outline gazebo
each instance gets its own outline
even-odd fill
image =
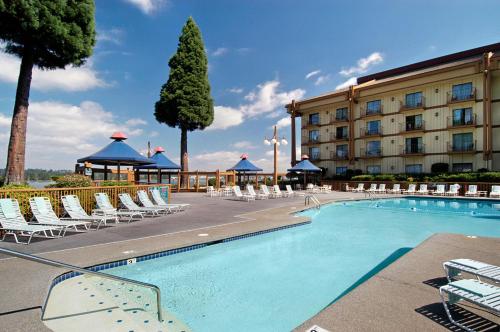
[[[306,179],[308,171],[310,173],[315,173],[323,171],[309,161],[309,157],[306,155],[302,155],[301,161],[291,168],[287,170],[290,172],[294,172],[303,173],[304,175],[304,187],[306,187],[307,181]]]
[[[132,166],[154,164],[154,160],[145,157],[124,142],[127,138],[127,136],[121,132],[115,132],[110,138],[114,140],[112,142],[100,150],[93,154],[77,160],[78,163],[83,163],[87,162],[104,166],[104,180],[107,180],[108,166],[117,166],[118,176],[120,178],[120,166]]]
[[[148,170],[148,184],[149,182],[149,170],[153,169],[157,170],[157,183],[161,183],[162,170],[178,171],[181,167],[172,161],[166,156],[164,155],[165,149],[159,146],[154,149],[155,153],[150,159],[154,161],[154,164],[143,165],[133,166],[136,171],[143,169]],[[170,182],[170,175],[171,175],[169,171],[169,184]]]
[[[248,184],[249,175],[254,174],[256,175],[257,173],[262,171],[262,169],[256,166],[248,160],[248,156],[247,154],[243,154],[240,158],[242,159],[235,165],[231,168],[226,171],[234,171],[237,173],[238,177],[238,185],[241,185],[241,175],[243,175],[243,177],[247,176],[247,182]]]

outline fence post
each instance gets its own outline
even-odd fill
[[[196,174],[195,190],[197,193],[199,189],[199,172],[197,169]]]
[[[177,186],[177,192],[180,192],[181,186],[181,172],[179,169],[178,173]]]

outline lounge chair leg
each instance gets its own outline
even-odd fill
[[[440,296],[444,307],[447,315],[452,324],[453,324],[469,332],[476,332],[472,329],[471,329],[464,325],[457,322],[453,319],[445,300],[443,292],[440,289]]]

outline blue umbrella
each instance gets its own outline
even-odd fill
[[[162,176],[161,170],[180,170],[181,167],[172,161],[164,155],[165,150],[161,147],[155,147],[155,153],[150,159],[156,163],[147,165],[134,166],[134,169],[138,170],[139,169],[158,169],[157,179],[157,183],[161,183]],[[148,184],[150,180],[150,175],[148,171]],[[169,172],[169,184],[171,181],[171,175]]]
[[[321,172],[322,170],[309,161],[307,155],[303,155],[301,161],[291,168],[287,170],[290,172],[303,172],[304,174],[304,187],[306,184],[306,176],[307,172]]]
[[[245,175],[247,172],[252,173],[256,173],[262,171],[262,169],[256,166],[247,159],[248,155],[247,154],[243,154],[240,161],[235,165],[231,168],[227,170],[230,171],[235,171],[239,173],[243,173]],[[239,176],[238,178],[238,182],[241,182]]]

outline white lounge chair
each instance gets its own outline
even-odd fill
[[[455,184],[456,185],[450,185],[449,189],[446,193],[445,195],[448,196],[458,196],[459,185]]]
[[[64,228],[60,226],[50,226],[37,224],[27,223],[20,210],[18,201],[15,199],[6,198],[4,199],[0,199],[0,229],[4,231],[1,241],[4,241],[7,235],[12,235],[17,243],[29,244],[34,236],[40,236],[48,238],[53,238],[61,236]],[[19,241],[18,236],[28,237],[27,243]]]
[[[348,183],[346,183],[345,186],[345,191],[348,192],[352,192],[354,188],[355,187],[350,187]]]
[[[290,197],[289,193],[287,191],[283,192],[280,190],[279,185],[273,185],[273,192],[277,194],[277,195],[281,195],[283,197]]]
[[[66,213],[71,219],[75,220],[79,220],[92,222],[97,224],[95,229],[99,229],[102,224],[106,225],[107,218],[103,215],[99,215],[93,212],[92,215],[88,215],[81,205],[78,196],[74,195],[65,195],[60,198],[62,202]],[[111,217],[113,219],[115,218]]]
[[[470,197],[478,197],[479,195],[478,191],[477,190],[477,185],[469,185],[468,188],[467,193],[466,191],[465,196]]]
[[[378,192],[377,185],[378,184],[371,184],[369,189],[366,190],[366,192],[371,192],[373,193]]]
[[[392,189],[388,189],[387,192],[393,194],[399,194],[401,193],[401,189],[400,184],[394,184]]]
[[[491,193],[490,191],[489,197],[499,198],[500,196],[500,186],[496,185],[493,185],[491,188]]]
[[[279,194],[274,192],[275,191],[271,192],[268,188],[267,185],[263,184],[261,186],[261,191],[266,195],[271,198],[278,198],[283,197]]]
[[[331,187],[333,186],[329,185],[324,185],[319,188],[321,193],[331,193],[332,191]]]
[[[363,192],[365,191],[364,187],[364,183],[358,183],[358,187],[355,188],[351,191],[354,192]]]
[[[495,283],[500,283],[500,267],[486,263],[470,259],[455,259],[443,263],[443,267],[445,271],[446,276],[449,282],[451,282],[458,276],[462,276],[464,272],[474,276],[481,281],[481,278],[487,279]]]
[[[159,190],[155,188],[150,189],[150,190],[154,203],[159,206],[169,207],[173,208],[177,207],[182,211],[189,207],[191,205],[187,203],[179,203],[171,204],[164,200]]]
[[[429,192],[427,184],[420,184],[419,190],[415,193],[423,195],[427,195]]]
[[[378,193],[386,193],[387,189],[386,191],[386,184],[379,184],[379,188],[375,191]]]
[[[213,197],[220,196],[220,192],[216,190],[215,189],[213,186],[208,186],[207,189],[207,196]]]
[[[309,183],[308,185],[307,183],[306,190],[307,192],[312,194],[316,193],[320,193],[320,189],[318,187],[311,183]]]
[[[248,202],[252,200],[255,200],[255,197],[248,194],[243,194],[240,189],[239,186],[233,186],[232,188],[234,196],[238,199],[236,200],[243,200]]]
[[[119,193],[118,196],[121,204],[124,208],[126,211],[133,212],[138,212],[151,216],[157,216],[161,213],[165,211],[154,207],[142,207],[136,204],[128,193]]]
[[[457,326],[469,332],[473,332],[474,330],[453,319],[444,296],[447,295],[449,304],[454,304],[460,301],[465,301],[485,309],[498,316],[500,313],[500,287],[499,287],[476,280],[472,279],[464,279],[462,280],[452,282],[447,285],[440,287],[439,291],[442,302],[447,315],[451,322]]]
[[[139,218],[144,218],[143,213],[135,211],[124,211],[118,210],[110,203],[109,196],[105,193],[95,193],[95,197],[98,209],[94,210],[98,213],[108,218],[114,218],[115,222],[119,222],[122,218],[127,220],[129,223],[133,220]]]
[[[304,197],[305,195],[304,193],[300,193],[296,191],[293,191],[292,187],[290,186],[292,185],[286,185],[286,190],[288,194],[292,197],[298,196],[300,197]]]
[[[438,196],[444,196],[446,194],[445,189],[445,185],[440,185],[439,183],[436,187],[436,190],[431,194]]]
[[[143,207],[155,209],[160,213],[172,213],[180,211],[180,207],[171,207],[155,205],[149,198],[148,193],[144,190],[138,190],[137,192],[137,196],[139,200]]]
[[[270,196],[263,193],[256,193],[254,188],[253,185],[249,184],[247,184],[247,190],[248,194],[252,196],[256,199],[259,200],[266,199],[270,198],[268,197]]]
[[[76,221],[69,218],[59,218],[55,213],[49,198],[47,197],[32,197],[28,200],[33,214],[33,217],[31,221],[36,220],[37,223],[40,224],[52,226],[59,226],[64,228],[62,235],[64,235],[68,229],[77,232],[83,232],[88,231],[90,226],[91,222],[87,221]],[[83,230],[78,228],[79,226],[83,227]]]
[[[410,184],[407,190],[403,190],[402,193],[405,194],[416,194],[416,184]]]

